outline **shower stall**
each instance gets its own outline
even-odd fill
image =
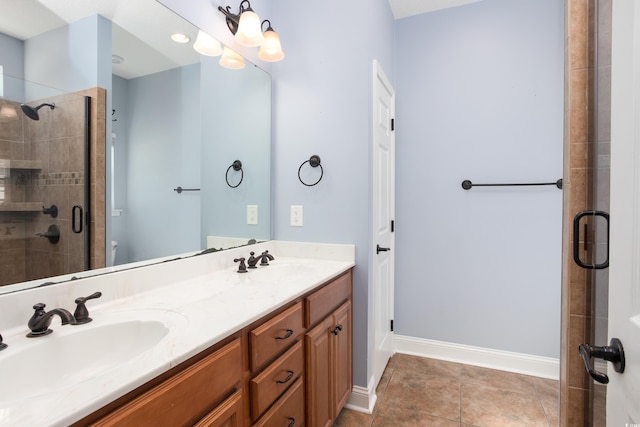
[[[89,176],[90,98],[77,93],[70,93],[0,74],[0,286],[86,270],[89,266]]]

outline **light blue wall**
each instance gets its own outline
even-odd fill
[[[186,188],[200,188],[200,147],[201,133],[199,84],[200,70],[197,64],[129,80],[127,96],[128,120],[125,140],[127,144],[127,217],[127,239],[119,244],[126,244],[130,261],[138,261],[191,251],[200,246],[200,195],[196,192],[177,193],[173,190],[179,186]]]
[[[473,4],[400,20],[396,23],[397,156],[396,315],[395,322],[397,334],[442,341],[557,358],[560,350],[560,316],[562,192],[554,187],[481,189],[463,190],[460,185],[465,178],[477,183],[510,182],[553,182],[562,177],[563,117],[564,3],[557,0],[487,0]]]
[[[396,332],[405,335],[558,358],[560,304],[561,192],[554,188],[464,192],[460,187],[461,180],[488,181],[554,181],[562,176],[563,2],[556,0],[490,0],[394,22],[386,0],[343,2],[279,0],[261,6],[281,36],[286,60],[271,65],[274,89],[273,168],[273,235],[274,239],[357,244],[354,283],[354,384],[365,387],[371,372],[369,324],[370,270],[370,158],[372,59],[377,59],[397,90],[396,277]],[[226,29],[212,24],[219,1],[193,0],[188,6],[177,0],[160,0],[191,21],[224,36]],[[320,185],[308,189],[297,181],[297,168],[314,153],[320,155],[326,173]],[[289,205],[304,205],[304,228],[289,227]],[[365,10],[367,19],[353,19]]]
[[[24,75],[26,80],[70,92],[82,90],[98,86],[111,90],[111,23],[103,17],[98,15],[93,15],[68,25],[31,38],[25,41],[25,51],[24,55],[25,69]],[[36,94],[26,94],[29,98],[34,99],[40,97]]]
[[[274,188],[274,238],[286,240],[356,244],[356,267],[354,271],[353,351],[354,357],[353,371],[355,384],[365,388],[371,374],[371,361],[368,356],[372,341],[368,334],[370,286],[371,228],[370,208],[371,168],[371,104],[373,59],[378,59],[389,78],[393,79],[393,19],[387,0],[360,0],[352,2],[279,0],[273,3],[273,26],[280,34],[286,56],[284,61],[273,64],[274,98],[273,184]],[[298,181],[297,172],[300,164],[314,154],[321,156],[324,173],[322,181],[315,187],[305,187]],[[304,209],[304,227],[290,227],[289,205],[302,205]]]
[[[0,33],[0,64],[3,68],[4,80],[3,78],[2,89],[3,97],[9,99],[19,102],[24,102],[24,86],[23,82],[24,76],[24,42],[7,35]]]
[[[271,188],[269,180],[264,178],[270,176],[271,92],[271,78],[267,73],[251,64],[240,70],[231,70],[221,67],[218,63],[219,58],[203,57],[201,61],[202,128],[202,208],[201,247],[206,247],[206,236],[234,237],[261,240],[268,240],[271,235]],[[258,205],[258,225],[247,225],[247,204]],[[231,170],[228,175],[230,185],[238,185],[235,189],[228,186],[225,179],[225,172],[236,159],[242,162],[243,172]]]
[[[128,138],[129,110],[128,106],[129,80],[113,75],[112,94],[114,114],[108,115],[107,120],[112,120],[112,131],[116,135],[115,148],[115,172],[113,181],[114,185],[108,184],[113,194],[114,205],[111,207],[119,211],[120,215],[111,217],[111,240],[118,241],[116,264],[128,263],[129,257],[127,222],[129,211],[127,201],[127,192],[128,172],[127,163],[129,142]],[[111,138],[107,138],[107,151],[110,151]],[[111,163],[108,163],[106,169],[111,169]],[[111,213],[108,207],[107,216]],[[109,199],[107,206],[111,206]],[[110,257],[107,257],[107,265]]]

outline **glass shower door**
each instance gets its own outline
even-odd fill
[[[3,95],[0,100],[0,286],[86,270],[89,265],[89,233],[87,220],[89,193],[89,98],[76,93],[70,93],[3,75]]]
[[[592,170],[593,178],[591,192],[592,208],[601,211],[609,212],[610,180],[610,153],[611,139],[610,135],[611,109],[611,46],[612,0],[597,0],[596,5],[594,48],[595,53],[594,80],[594,144]],[[608,345],[608,315],[609,269],[591,270],[592,292],[591,312],[592,322],[592,343],[599,346]],[[606,425],[606,385],[593,380],[591,392],[592,399],[591,412],[591,419],[594,426]],[[593,250],[595,260],[608,259],[608,225],[598,221],[595,225]],[[597,371],[605,373],[611,365],[601,359],[596,359],[594,363]]]

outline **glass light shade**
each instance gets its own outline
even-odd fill
[[[236,52],[226,46],[225,46],[223,50],[222,56],[218,63],[225,68],[234,69],[242,69],[245,65],[243,57]]]
[[[243,46],[250,47],[260,46],[263,40],[263,36],[261,28],[261,21],[257,14],[249,8],[240,14],[238,29],[235,35],[236,41]]]
[[[282,50],[279,35],[269,27],[264,34],[264,39],[262,43],[258,54],[259,58],[265,61],[270,62],[274,62],[282,60],[285,56]]]
[[[214,38],[200,29],[193,47],[197,52],[203,55],[210,56],[218,56],[222,54],[222,47],[219,41]]]

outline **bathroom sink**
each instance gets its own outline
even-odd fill
[[[168,335],[180,315],[176,313],[169,315],[160,311],[157,320],[149,312],[154,310],[142,310],[138,312],[115,313],[104,318],[94,317],[94,321],[86,325],[76,326],[52,326],[54,333],[45,337],[26,339],[15,345],[11,345],[0,354],[0,376],[5,384],[10,386],[0,388],[0,402],[27,399],[50,393],[58,393],[66,387],[96,378],[154,348]]]
[[[273,262],[266,266],[259,266],[254,269],[249,269],[247,276],[252,282],[271,284],[286,283],[296,282],[313,273],[313,265],[309,263],[291,262],[287,262],[281,263]]]

